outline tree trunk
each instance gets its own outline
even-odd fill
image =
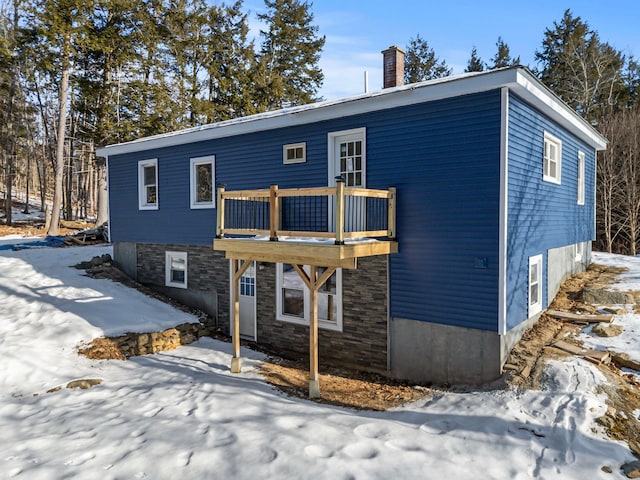
[[[108,203],[107,180],[107,176],[106,159],[103,157],[96,157],[96,163],[98,180],[97,191],[97,215],[96,226],[100,226],[106,224],[108,221]]]
[[[65,51],[63,61],[62,75],[59,94],[59,108],[58,131],[56,142],[56,166],[53,205],[51,212],[51,221],[47,233],[49,235],[57,235],[59,231],[60,215],[62,203],[64,172],[64,163],[66,123],[66,109],[68,92],[70,68],[69,61],[70,34],[68,32],[65,37]]]

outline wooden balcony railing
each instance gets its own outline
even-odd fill
[[[226,235],[268,235],[270,240],[277,241],[281,236],[296,237],[309,237],[333,239],[336,245],[343,245],[346,239],[363,238],[378,238],[395,239],[396,215],[396,190],[394,186],[386,190],[346,187],[344,181],[338,180],[335,187],[280,189],[274,184],[267,190],[253,190],[227,191],[222,187],[218,187],[217,200],[217,223],[216,236],[221,239]]]

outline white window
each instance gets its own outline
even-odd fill
[[[215,156],[204,156],[206,157],[190,158],[190,204],[192,209],[211,208],[215,208],[215,190],[214,186],[215,176]]]
[[[165,251],[165,282],[166,286],[169,286],[181,288],[187,288],[187,252],[179,252]]]
[[[158,176],[157,159],[138,161],[138,179],[139,201],[139,210],[158,210]]]
[[[538,255],[529,258],[529,273],[528,296],[528,316],[531,317],[541,312],[542,308],[542,255]]]
[[[543,180],[559,184],[561,183],[562,146],[561,140],[546,132],[544,134],[544,155],[543,176]]]
[[[283,164],[291,164],[302,163],[306,162],[306,141],[301,143],[283,145]]]
[[[585,199],[585,154],[582,152],[578,152],[578,163],[577,186],[577,205],[584,205]]]
[[[307,325],[309,324],[310,312],[311,308],[309,290],[293,267],[288,264],[276,264],[277,276],[276,282],[277,286],[276,298],[277,314],[278,320]],[[342,331],[342,270],[338,269],[318,291],[318,323],[319,327],[332,330]],[[324,269],[318,266],[318,274],[321,275]],[[310,267],[304,266],[305,272],[309,273]]]

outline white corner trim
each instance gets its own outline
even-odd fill
[[[501,122],[500,145],[500,196],[499,219],[499,274],[498,317],[498,331],[499,335],[506,335],[507,331],[507,304],[506,300],[507,296],[507,265],[508,215],[508,144],[509,122],[509,90],[506,86],[501,89]]]

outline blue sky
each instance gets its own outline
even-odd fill
[[[325,75],[325,81],[320,93],[326,100],[364,92],[364,71],[368,71],[370,91],[382,88],[382,50],[393,44],[403,48],[419,33],[435,51],[438,57],[445,60],[455,73],[462,73],[474,45],[483,60],[487,61],[495,54],[498,35],[509,45],[513,57],[519,55],[523,64],[534,66],[534,53],[541,45],[545,29],[560,21],[566,8],[589,23],[590,27],[598,32],[601,38],[625,54],[640,57],[640,0],[604,1],[568,1],[563,3],[550,0],[540,0],[525,2],[507,1],[401,0],[397,1],[315,0],[312,8],[320,34],[327,36],[320,63]],[[251,29],[257,33],[259,26],[255,17],[256,12],[265,11],[262,0],[245,0],[245,8],[251,11]]]

